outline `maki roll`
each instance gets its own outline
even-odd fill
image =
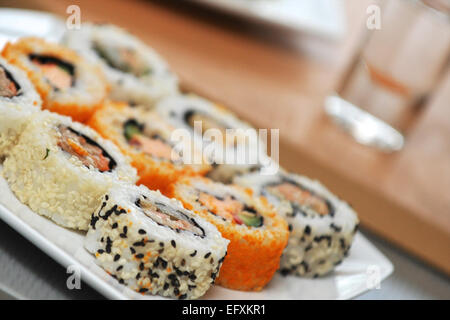
[[[179,142],[173,139],[172,134],[175,128],[170,125],[156,113],[146,111],[141,108],[131,107],[124,103],[117,103],[109,102],[96,112],[88,123],[93,128],[104,137],[114,142],[123,152],[131,157],[133,166],[137,168],[140,178],[137,184],[143,184],[152,189],[158,189],[163,193],[167,193],[169,186],[182,176],[191,175],[203,175],[210,170],[210,166],[203,161],[199,164],[185,164],[183,157],[185,148],[180,146]],[[191,152],[195,152],[194,144],[189,141],[180,141],[186,144]],[[201,151],[198,151],[198,158],[202,159]]]
[[[107,86],[102,73],[98,67],[87,62],[73,51],[54,43],[50,43],[38,38],[21,38],[16,43],[7,43],[2,52],[2,56],[10,63],[24,70],[43,100],[43,108],[64,115],[71,116],[74,120],[82,122],[88,119],[96,109],[103,101],[107,93]]]
[[[156,101],[162,97],[178,91],[178,79],[169,69],[167,64],[154,50],[126,31],[114,25],[96,24],[83,24],[80,30],[75,30],[67,32],[64,39],[65,44],[78,52],[88,60],[99,64],[104,72],[111,87],[110,97],[114,100],[140,104],[152,107]]]
[[[282,217],[278,216],[272,206],[267,203],[266,199],[252,196],[251,190],[242,188],[237,186],[221,184],[202,177],[187,177],[174,184],[172,191],[172,196],[181,201],[185,206],[216,226],[224,238],[230,240],[227,255],[216,283],[227,288],[246,291],[259,291],[269,282],[279,267],[280,257],[287,243],[289,233],[286,223]]]
[[[87,230],[91,215],[99,203],[101,198],[111,186],[122,181],[133,183],[137,180],[136,171],[113,143],[103,139],[92,129],[76,122],[67,117],[60,116],[46,111],[37,113],[32,116],[20,137],[18,142],[11,150],[3,164],[3,174],[11,189],[20,201],[29,206],[33,211],[49,218],[62,226],[82,230]]]
[[[234,175],[261,169],[262,161],[268,160],[265,145],[259,138],[258,133],[251,125],[238,119],[235,115],[224,108],[203,98],[191,94],[189,95],[174,95],[161,100],[156,106],[156,110],[171,124],[178,128],[182,128],[190,132],[196,140],[200,140],[204,147],[205,153],[209,160],[213,164],[213,168],[207,176],[215,181],[230,183]]]
[[[90,226],[85,241],[85,246],[89,252],[95,255],[97,263],[122,284],[142,294],[154,294],[181,299],[194,299],[203,295],[214,282],[227,252],[228,240],[224,239],[214,226],[185,208],[177,201],[166,197],[157,192],[148,190],[145,186],[122,185],[111,188],[103,198],[102,202],[92,215]]]
[[[39,94],[35,91],[34,87],[23,71],[6,62],[4,59],[0,58],[0,157],[1,159],[16,142],[19,135],[23,129],[30,115],[39,110],[42,102]]]
[[[349,205],[334,195],[318,182],[299,175],[283,173],[277,175],[265,176],[255,173],[235,178],[234,182],[245,187],[251,187],[256,194],[264,196],[276,207],[278,213],[286,219],[289,225],[290,235],[288,244],[281,259],[280,270],[282,274],[292,274],[302,276],[316,277],[328,273],[346,257],[351,246],[353,238],[359,223],[357,215]]]

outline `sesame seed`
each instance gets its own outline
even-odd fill
[[[146,231],[142,229],[140,229],[139,228],[138,233],[144,235],[142,234],[146,234]]]
[[[114,261],[118,261],[120,259],[120,255],[118,254],[117,253],[114,257]]]
[[[204,257],[206,260],[211,254],[211,252],[208,252]]]
[[[176,244],[175,240],[171,240],[171,245],[175,248],[176,248]]]

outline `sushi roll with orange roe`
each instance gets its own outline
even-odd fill
[[[7,43],[2,52],[2,56],[10,63],[25,71],[43,100],[43,108],[72,118],[77,121],[83,122],[89,118],[97,107],[101,105],[107,94],[107,86],[102,72],[97,66],[87,62],[73,51],[54,43],[50,43],[38,38],[29,37],[20,39],[14,43]]]
[[[97,111],[87,123],[104,137],[114,142],[123,152],[131,157],[133,166],[137,168],[140,179],[137,184],[143,184],[154,190],[158,189],[164,194],[168,192],[169,186],[182,176],[203,175],[209,171],[211,166],[202,160],[201,152],[197,151],[197,159],[201,159],[199,164],[187,164],[183,157],[184,147],[179,149],[181,141],[177,141],[171,136],[175,129],[157,114],[138,107],[132,107],[124,103],[107,102],[104,106]],[[185,141],[192,152],[196,152],[193,143]]]
[[[232,289],[246,291],[259,291],[271,280],[279,265],[281,255],[287,243],[289,234],[287,223],[275,213],[274,208],[263,198],[253,196],[251,191],[234,185],[227,185],[215,182],[203,177],[186,177],[175,184],[172,188],[171,196],[181,201],[185,206],[216,226],[224,238],[229,239],[228,253],[223,264],[216,284]]]

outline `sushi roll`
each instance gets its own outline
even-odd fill
[[[6,62],[4,59],[0,58],[0,159],[4,157],[8,151],[16,142],[19,135],[23,129],[30,115],[40,110],[42,102],[40,97],[23,71]]]
[[[163,196],[160,192],[151,191],[144,186],[121,185],[113,188],[103,197],[102,202],[92,215],[90,226],[85,241],[85,246],[88,251],[95,255],[97,263],[122,284],[142,294],[155,294],[180,299],[194,299],[200,297],[210,288],[218,274],[227,251],[228,240],[224,239],[214,226],[185,208],[177,201]]]
[[[82,122],[88,119],[101,104],[106,96],[108,88],[101,70],[97,66],[87,62],[73,51],[54,43],[50,43],[38,38],[20,38],[16,43],[7,43],[2,52],[2,56],[10,63],[24,70],[43,100],[43,108],[64,115],[70,116],[74,120]]]
[[[156,106],[156,111],[171,124],[176,127],[185,129],[192,134],[195,140],[199,140],[209,161],[213,164],[213,168],[207,176],[215,181],[226,183],[230,183],[234,175],[245,173],[260,169],[263,163],[267,158],[265,144],[259,139],[257,130],[247,123],[240,120],[232,113],[217,104],[195,95],[174,95],[161,100]]]
[[[347,256],[359,223],[357,215],[349,205],[334,195],[320,183],[298,175],[283,172],[277,175],[262,175],[255,173],[235,178],[234,182],[245,187],[251,187],[256,194],[264,196],[276,207],[278,213],[286,219],[289,225],[290,234],[288,245],[284,251],[280,265],[280,272],[285,275],[290,274],[301,276],[315,277],[327,274]]]
[[[81,29],[67,32],[63,40],[66,45],[75,50],[91,62],[98,63],[104,72],[111,87],[110,97],[114,100],[144,105],[151,108],[156,101],[162,97],[178,91],[178,80],[175,74],[170,71],[166,62],[151,48],[134,36],[117,26],[106,24],[86,24],[82,25]]]
[[[11,189],[20,201],[29,206],[33,211],[49,218],[61,226],[76,229],[87,230],[92,212],[96,209],[102,197],[111,186],[122,181],[133,183],[137,180],[136,171],[129,163],[128,159],[120,153],[119,149],[111,142],[103,139],[93,130],[69,118],[45,111],[33,114],[20,137],[18,143],[12,148],[3,164],[3,174]]]
[[[179,143],[186,143],[190,152],[195,152],[194,144],[189,141],[176,141],[172,135],[175,129],[156,113],[146,111],[142,108],[132,107],[124,103],[117,103],[109,102],[95,113],[88,123],[93,128],[104,137],[116,143],[123,152],[131,157],[133,166],[137,168],[140,178],[137,184],[143,184],[152,189],[159,189],[163,194],[167,193],[169,186],[182,176],[191,175],[203,175],[210,170],[210,166],[204,160],[199,164],[185,164],[183,157],[187,152],[183,153],[184,149]],[[197,157],[203,159],[199,149]]]
[[[259,291],[271,280],[274,274],[279,267],[280,257],[287,243],[289,233],[286,223],[282,217],[278,216],[272,206],[263,198],[252,196],[251,190],[242,188],[237,186],[221,184],[202,177],[187,177],[174,184],[171,195],[182,202],[186,208],[193,211],[203,218],[215,225],[221,233],[223,237],[229,240],[228,252],[216,283],[227,288],[245,291]]]

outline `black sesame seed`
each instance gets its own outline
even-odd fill
[[[146,288],[140,288],[139,291],[140,293],[144,293],[148,291],[148,289]]]
[[[146,231],[142,229],[139,229],[138,232],[140,234],[146,234]]]
[[[100,254],[103,254],[105,251],[103,249],[99,249],[97,252]]]
[[[116,270],[117,272],[121,270],[122,268],[123,270],[123,266],[122,265],[116,268]]]
[[[178,297],[180,298],[178,299],[183,300],[187,298],[187,294],[183,294]]]
[[[138,254],[136,254],[135,257],[139,259],[142,259],[144,256],[144,254],[140,253]]]
[[[191,290],[196,288],[196,285],[188,285],[188,290]]]
[[[176,248],[176,244],[175,240],[171,240],[171,245],[175,248]]]
[[[114,257],[114,261],[118,261],[120,259],[120,255],[118,254],[117,253]]]
[[[141,276],[141,274],[139,273],[137,273],[136,278],[135,276],[136,280],[139,280]]]
[[[120,279],[119,282],[120,284],[124,284],[124,280],[122,279]]]
[[[140,271],[144,270],[144,264],[142,261],[139,266]]]
[[[304,230],[304,233],[308,235],[311,233],[311,229],[309,225],[307,225]]]
[[[115,223],[110,227],[113,229],[117,228],[118,227],[118,223],[117,222]]]
[[[130,247],[130,250],[132,254],[135,254],[136,252],[136,250],[132,247]]]
[[[189,277],[190,280],[195,281],[197,278],[195,274],[193,272]]]
[[[162,247],[164,247],[164,243],[162,242],[161,242],[158,244]]]
[[[180,293],[178,288],[175,288],[173,292],[174,292],[174,295],[179,295],[179,293]]]
[[[168,283],[164,283],[163,290],[167,290],[169,288],[169,284]]]
[[[128,229],[127,226],[124,226],[123,229],[123,233],[126,234],[127,234]]]
[[[204,257],[206,260],[211,254],[211,252],[208,252]]]
[[[192,257],[193,257],[197,254],[197,250],[194,251],[194,252],[189,255]]]
[[[118,235],[122,238],[127,238],[126,234],[122,233]]]

